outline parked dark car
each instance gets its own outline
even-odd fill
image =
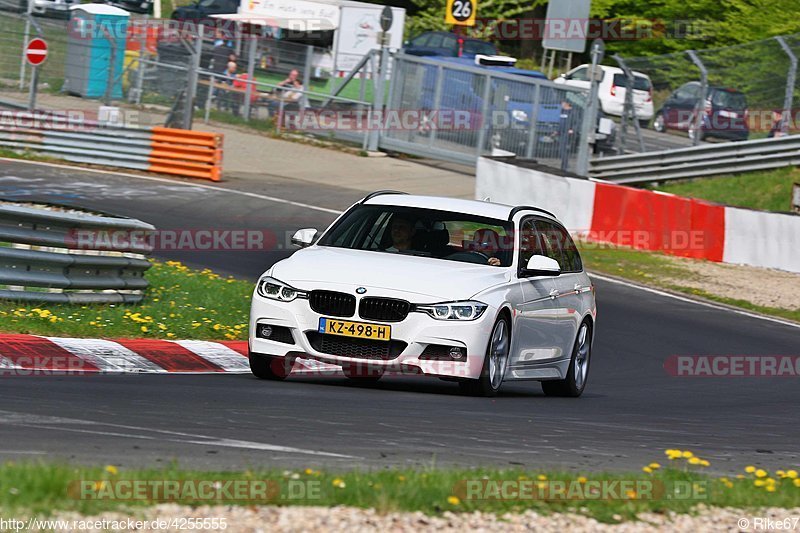
[[[130,12],[142,14],[152,14],[153,2],[152,0],[111,0],[104,3],[120,8]]]
[[[213,22],[215,19],[209,19],[210,15],[227,14],[232,14],[236,13],[240,4],[239,0],[200,0],[192,4],[178,7],[173,12],[171,17],[173,20],[190,21],[198,23],[205,22],[209,20]]]
[[[715,86],[708,87],[705,101],[700,105],[702,87],[699,82],[688,82],[672,93],[655,115],[652,126],[656,131],[664,132],[668,129],[687,131],[690,138],[694,139],[696,127],[695,113],[701,108],[703,114],[701,131],[699,133],[700,139],[711,137],[729,140],[746,140],[749,135],[747,102],[744,94],[734,89]]]
[[[406,42],[403,50],[405,54],[420,56],[437,56],[473,58],[477,55],[498,55],[497,48],[492,43],[455,34],[441,31],[432,31],[423,33]]]

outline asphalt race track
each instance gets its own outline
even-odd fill
[[[662,366],[670,355],[799,355],[800,329],[597,279],[598,328],[588,389],[580,400],[544,398],[538,383],[506,385],[498,399],[462,397],[454,384],[426,378],[391,377],[371,386],[352,385],[343,378],[291,378],[285,382],[262,382],[248,375],[172,376],[3,377],[0,392],[0,459],[62,458],[91,464],[156,465],[176,460],[183,466],[222,468],[316,466],[337,468],[428,465],[558,467],[587,470],[638,468],[651,460],[663,460],[664,448],[688,448],[711,460],[713,469],[729,471],[752,463],[775,467],[798,463],[800,435],[797,413],[800,396],[797,378],[683,378],[670,376]],[[268,229],[281,236],[301,226],[323,227],[357,194],[339,189],[262,182],[263,193],[327,210],[233,193],[223,188],[252,188],[252,184],[232,182],[210,186],[178,180],[157,181],[0,161],[0,198],[58,202],[141,218],[161,228],[229,228]],[[162,252],[158,255],[252,279],[290,251],[279,249],[272,252]]]

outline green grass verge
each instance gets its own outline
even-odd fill
[[[592,272],[603,273],[653,286],[707,299],[763,314],[792,320],[800,322],[800,309],[786,309],[756,305],[744,300],[721,297],[699,289],[681,285],[676,280],[691,279],[697,275],[666,254],[591,243],[579,242],[578,244],[586,269]]]
[[[690,512],[698,505],[755,509],[762,507],[794,508],[800,506],[800,484],[796,479],[797,473],[790,470],[771,473],[750,468],[751,472],[725,477],[710,476],[700,472],[703,467],[690,465],[686,459],[678,459],[666,468],[651,468],[652,472],[604,473],[572,473],[556,471],[512,469],[399,469],[395,470],[331,472],[308,468],[295,471],[260,469],[241,471],[192,471],[171,465],[163,469],[118,469],[114,466],[88,467],[39,463],[6,463],[0,467],[0,510],[6,515],[28,513],[46,515],[59,510],[76,511],[86,515],[112,510],[135,514],[137,509],[165,501],[161,492],[148,491],[136,500],[122,493],[123,483],[149,481],[152,488],[166,481],[181,481],[180,496],[169,498],[173,502],[191,505],[251,505],[256,504],[333,506],[340,505],[375,509],[380,512],[417,511],[436,516],[444,511],[463,512],[481,511],[501,514],[529,510],[546,513],[559,512],[580,512],[606,522],[629,520],[644,512]],[[209,499],[192,498],[188,488],[198,481],[225,482],[230,480],[247,481],[250,487],[269,487],[260,495],[241,484],[238,495]],[[607,498],[599,498],[601,485]],[[506,493],[496,492],[504,485]],[[514,489],[526,491],[519,495]]]
[[[703,199],[718,203],[734,206],[771,211],[791,211],[792,184],[800,181],[800,171],[795,167],[784,167],[776,170],[684,180],[664,183],[656,189],[682,196]]]
[[[137,305],[108,304],[100,305],[40,304],[0,301],[0,331],[7,332],[76,337],[194,339],[238,340],[247,339],[249,308],[253,287],[253,283],[220,276],[208,270],[192,270],[177,262],[156,263],[146,274],[150,287],[144,300]]]

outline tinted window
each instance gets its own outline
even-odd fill
[[[452,51],[454,56],[457,54],[457,42],[454,36],[443,36],[441,47]]]
[[[411,40],[410,44],[414,46],[426,46],[429,38],[431,36],[428,34],[423,34]]]
[[[542,242],[544,246],[546,255],[558,261],[562,272],[577,272],[582,270],[582,263],[578,252],[573,240],[567,231],[562,227],[558,225],[547,221],[537,220],[536,226],[540,233]]]
[[[510,242],[510,222],[460,213],[427,209],[390,206],[370,205],[356,207],[341,219],[319,241],[318,245],[390,253],[397,253],[487,265],[489,257],[497,257],[503,267],[511,264],[513,246]]]
[[[528,218],[523,220],[520,226],[520,243],[519,264],[522,268],[526,267],[527,263],[533,255],[545,255],[537,232],[535,227],[533,218]]]
[[[497,51],[494,45],[485,42],[472,40],[466,40],[463,45],[463,53],[471,55],[496,55]]]
[[[641,76],[634,76],[634,90],[649,91],[651,87],[650,81],[646,78]],[[613,85],[620,87],[627,87],[628,82],[626,76],[623,74],[615,74],[613,80]]]
[[[569,79],[580,81],[587,81],[588,79],[587,74],[588,76],[588,68],[584,67],[576,69],[572,74],[568,76],[568,80]]]
[[[719,107],[742,110],[747,108],[745,96],[741,93],[737,92],[720,90],[714,90],[712,93],[712,104]]]
[[[443,36],[440,34],[431,34],[428,40],[426,45],[427,47],[438,48],[442,46]]]

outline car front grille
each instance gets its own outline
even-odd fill
[[[366,297],[361,299],[359,307],[359,316],[364,319],[368,319],[389,322],[398,322],[404,320],[407,316],[411,307],[410,303],[404,300],[388,298],[372,297]]]
[[[368,339],[350,338],[342,336],[318,333],[313,331],[307,333],[307,337],[312,347],[317,351],[322,353],[344,357],[377,360],[392,360],[399,356],[406,347],[407,343],[395,340],[391,341],[377,341]]]
[[[309,301],[312,310],[320,314],[342,317],[351,317],[355,313],[356,305],[356,299],[354,295],[339,292],[319,290],[315,290],[310,292]]]

